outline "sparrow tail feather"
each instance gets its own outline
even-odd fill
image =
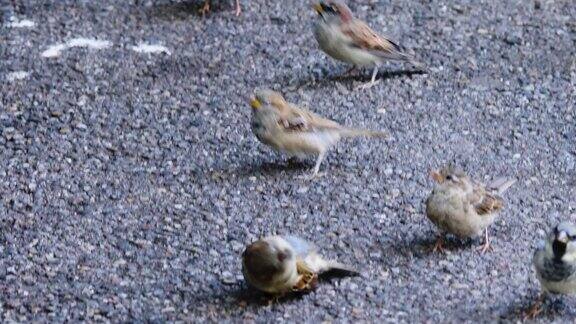
[[[341,131],[341,136],[346,137],[369,137],[384,138],[388,138],[388,133],[380,131],[365,130],[359,129],[345,129]]]
[[[414,56],[414,55],[398,50],[396,51],[391,52],[393,53],[387,53],[385,56],[386,58],[394,60],[404,61],[409,63],[414,67],[418,69],[423,71],[427,71],[427,68],[425,64],[417,60]]]
[[[360,275],[360,272],[356,269],[350,266],[341,263],[336,261],[328,261],[327,268],[326,272],[330,273],[334,275],[343,276],[356,276]]]
[[[512,186],[517,180],[513,179],[500,178],[495,180],[491,183],[489,187],[495,190],[498,194],[502,194]]]

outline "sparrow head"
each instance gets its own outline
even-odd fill
[[[244,252],[242,256],[244,269],[248,272],[255,278],[262,281],[269,281],[276,275],[281,273],[287,269],[290,262],[294,261],[294,254],[287,243],[277,240],[272,237],[259,240],[249,245]]]
[[[549,243],[551,247],[552,251],[554,255],[554,259],[560,261],[572,262],[576,261],[576,227],[574,224],[567,222],[562,222],[554,228],[552,232],[549,237]]]
[[[462,187],[465,187],[468,181],[467,175],[462,171],[458,169],[451,165],[449,165],[439,170],[434,170],[430,172],[431,177],[439,184],[443,184]]]
[[[267,89],[258,89],[254,91],[254,96],[251,101],[250,104],[253,110],[259,110],[263,106],[272,106],[280,108],[286,105],[286,102],[283,96],[279,93],[275,91]]]
[[[326,1],[321,1],[315,4],[314,3],[314,8],[319,16],[320,17],[325,20],[329,20],[335,17],[340,18],[343,22],[347,22],[353,19],[352,13],[348,6],[342,2],[331,0]]]

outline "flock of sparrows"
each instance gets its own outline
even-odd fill
[[[315,155],[317,159],[311,177],[318,176],[321,164],[328,150],[342,138],[363,136],[368,137],[387,137],[384,132],[346,127],[286,101],[280,93],[265,89],[257,89],[250,104],[252,108],[252,130],[258,140],[278,151],[299,157]],[[505,206],[501,195],[516,181],[500,178],[487,185],[472,180],[462,171],[451,165],[430,173],[436,184],[426,201],[426,216],[441,231],[433,251],[443,251],[444,234],[451,234],[461,238],[474,238],[485,234],[484,244],[480,247],[483,254],[491,248],[487,229],[495,221],[497,213]],[[279,295],[294,291],[309,291],[315,287],[319,275],[329,271],[335,271],[349,275],[359,275],[358,270],[343,264],[323,258],[313,244],[295,236],[269,236],[250,244],[241,256],[244,277],[250,285],[264,292]],[[389,59],[406,61],[419,68],[424,67],[397,44],[389,39],[376,33],[362,21],[354,17],[348,7],[342,2],[330,0],[313,5],[319,16],[313,32],[321,49],[332,58],[357,66],[375,66],[371,81],[362,88],[369,88],[375,84],[378,67],[382,62]],[[561,223],[553,229],[543,246],[537,249],[533,258],[533,263],[544,294],[576,294],[576,226],[568,223]],[[536,316],[540,311],[541,298],[528,312],[527,316]]]

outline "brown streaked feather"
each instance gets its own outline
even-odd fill
[[[318,277],[316,274],[304,274],[299,276],[299,280],[298,281],[292,288],[293,291],[302,291],[311,290],[315,288],[317,283]]]
[[[503,199],[497,196],[482,190],[482,194],[477,196],[479,197],[474,204],[474,207],[478,215],[486,215],[491,214],[499,210],[503,207]]]
[[[295,118],[291,119],[281,118],[278,121],[278,125],[283,128],[283,130],[288,132],[297,131],[305,131],[308,129],[308,125],[304,119],[302,118]]]
[[[387,38],[380,35],[375,32],[366,24],[359,20],[355,20],[342,25],[342,32],[351,38],[354,45],[360,48],[373,51],[390,53],[397,52],[402,52],[400,46]]]
[[[295,131],[308,131],[334,129],[335,130],[342,129],[342,126],[336,122],[322,117],[305,109],[294,106],[287,103],[281,105],[273,102],[273,106],[279,111],[279,115],[278,125],[282,127],[286,131],[290,132]]]
[[[299,258],[296,262],[296,266],[298,274],[305,275],[313,275],[314,273],[312,269],[303,261],[300,259]]]
[[[299,275],[299,279],[292,289],[295,291],[302,291],[309,290],[314,288],[317,282],[317,274],[312,271],[303,261],[299,260],[296,263],[297,271]]]

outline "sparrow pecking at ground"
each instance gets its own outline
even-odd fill
[[[211,8],[211,0],[204,0],[204,4],[203,4],[202,8],[199,9],[199,13],[203,16],[209,12],[210,12]],[[241,12],[240,0],[235,0],[236,8],[236,16],[238,16],[242,13]]]
[[[572,294],[576,293],[576,227],[573,223],[563,222],[556,226],[548,236],[544,244],[537,248],[533,257],[533,264],[535,268],[537,276],[543,291],[538,301],[532,306],[527,315],[527,318],[535,318],[541,311],[541,306],[543,302],[548,294]]]
[[[317,284],[318,275],[331,271],[337,271],[342,274],[349,275],[360,275],[356,270],[333,260],[328,260],[319,255],[315,246],[306,240],[293,236],[270,236],[261,239],[249,245],[242,255],[243,275],[248,283],[259,290],[270,294],[281,295],[290,292],[302,292],[312,290]]]
[[[261,142],[277,150],[299,157],[303,157],[307,155],[318,155],[313,171],[313,177],[318,175],[320,165],[329,149],[339,142],[341,138],[362,136],[367,137],[384,137],[388,135],[383,132],[349,128],[304,109],[287,102],[280,93],[270,90],[256,90],[255,95],[251,102],[252,112],[252,131]]]
[[[514,184],[515,180],[498,179],[488,186],[472,181],[465,173],[451,166],[447,166],[438,171],[432,171],[431,175],[437,184],[426,201],[426,216],[442,231],[434,247],[434,251],[443,251],[442,245],[445,233],[450,233],[461,238],[471,238],[479,236],[484,230],[485,234],[485,241],[480,250],[484,253],[491,247],[488,235],[488,226],[494,222],[498,211],[504,206],[504,202],[500,195]]]
[[[365,84],[362,88],[369,88],[375,84],[379,65],[388,60],[405,61],[410,63],[417,68],[423,70],[425,65],[415,60],[413,56],[409,54],[396,42],[375,32],[364,22],[354,17],[348,6],[342,2],[331,0],[317,3],[313,6],[319,16],[314,28],[314,33],[321,49],[328,55],[337,60],[352,64],[353,68],[359,66],[375,66],[370,83]]]

